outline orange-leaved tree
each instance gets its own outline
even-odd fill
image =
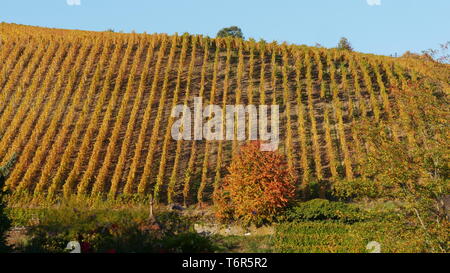
[[[228,169],[229,173],[224,179],[222,184],[218,189],[214,197],[216,208],[216,214],[219,219],[226,220],[239,220],[246,224],[261,224],[273,221],[278,213],[286,207],[293,198],[295,194],[295,185],[296,178],[288,165],[286,158],[277,151],[261,151],[260,146],[263,143],[259,141],[252,141],[241,147],[239,153],[234,157],[232,162]]]

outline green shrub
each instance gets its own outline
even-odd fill
[[[361,178],[357,178],[352,180],[340,180],[333,184],[332,188],[333,196],[341,200],[345,200],[360,199],[365,197],[370,198],[376,198],[380,196],[380,190],[374,182],[368,179]]]
[[[297,222],[285,223],[278,226],[274,238],[274,247],[276,252],[287,253],[344,253],[349,252],[353,253],[364,252],[364,242],[356,242],[350,235],[350,228],[347,224],[339,222],[323,222]]]
[[[313,221],[332,220],[341,221],[347,223],[351,223],[361,221],[366,218],[362,211],[356,207],[342,202],[331,202],[327,200],[323,199],[315,199],[305,202],[300,202],[295,206],[289,209],[286,215],[287,220],[292,221]]]
[[[2,253],[10,251],[10,247],[6,243],[6,232],[11,228],[11,222],[6,213],[6,204],[5,200],[6,192],[4,189],[5,181],[9,174],[11,169],[15,162],[17,157],[15,153],[12,158],[7,162],[5,166],[0,166],[0,253]]]
[[[282,253],[363,253],[367,252],[366,247],[370,241],[376,241],[381,243],[381,253],[419,253],[428,251],[424,239],[423,232],[419,229],[404,224],[400,222],[374,221],[367,221],[350,224],[333,221],[328,222],[322,221],[320,222],[288,222],[278,225],[276,229],[276,233],[273,238],[274,251]]]
[[[7,252],[9,249],[6,244],[6,233],[9,229],[11,224],[5,212],[5,205],[3,200],[3,196],[5,193],[3,190],[4,180],[5,180],[2,174],[0,172],[0,253]]]
[[[194,232],[188,232],[186,233],[182,233],[178,235],[170,237],[162,241],[163,247],[171,252],[180,253],[209,253],[214,252],[217,248],[211,241],[209,238],[203,237],[198,234]]]
[[[34,210],[28,209],[12,209],[9,213],[28,225],[28,240],[21,245],[16,246],[16,252],[37,253],[64,253],[68,242],[75,240],[79,241],[80,235],[83,242],[88,242],[94,253],[103,253],[112,251],[120,253],[201,252],[209,252],[215,249],[213,245],[208,238],[204,238],[192,232],[193,229],[189,218],[183,216],[176,212],[166,211],[161,211],[155,214],[157,224],[149,222],[147,210],[139,211],[94,209],[90,210],[79,210],[69,207],[59,207]]]
[[[189,232],[192,225],[191,221],[185,217],[180,216],[180,214],[176,212],[172,211],[167,211],[165,212],[161,212],[156,215],[156,220],[164,225],[164,231],[165,235],[170,236],[185,232]]]

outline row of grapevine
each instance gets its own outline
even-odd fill
[[[187,168],[185,174],[184,180],[183,193],[184,203],[186,204],[188,199],[191,188],[191,182],[192,176],[195,170],[195,164],[197,156],[196,145],[197,141],[193,141],[191,146],[190,155]],[[200,86],[199,97],[202,98],[205,92],[206,73],[207,73],[209,53],[209,43],[204,41],[203,56],[203,60],[201,74]]]
[[[77,179],[81,172],[81,167],[87,156],[90,149],[90,144],[95,135],[95,131],[101,115],[103,107],[107,100],[109,92],[109,87],[112,76],[119,59],[121,50],[121,44],[116,44],[108,70],[104,79],[104,82],[99,95],[95,102],[95,108],[91,114],[87,113],[88,101],[84,104],[82,113],[75,125],[75,129],[70,138],[68,144],[65,148],[60,162],[55,174],[52,179],[49,189],[48,195],[51,199],[57,192],[61,186],[65,187],[66,195],[70,193],[73,186],[72,184],[68,184],[66,180],[69,173],[73,176],[77,174]],[[76,150],[77,148],[78,152],[76,158],[72,163],[71,158]],[[78,148],[77,146],[80,136],[84,136],[81,139],[81,144]],[[91,84],[91,88],[98,88]],[[92,93],[90,89],[88,93]]]
[[[271,63],[271,78],[272,98],[272,103],[273,105],[277,104],[277,100],[276,96],[277,90],[277,71],[276,57],[278,52],[277,48],[274,47],[272,50]]]
[[[391,102],[390,102],[388,93],[385,85],[383,79],[382,75],[380,71],[380,64],[374,60],[372,62],[372,66],[374,67],[374,71],[377,81],[378,86],[380,90],[380,94],[382,101],[383,109],[386,114],[388,120],[394,127],[392,128],[392,132],[394,140],[397,141],[398,139],[398,132],[397,126],[393,123],[394,119],[394,116],[392,111]]]
[[[369,93],[371,106],[374,114],[375,120],[377,122],[379,122],[381,113],[373,86],[372,81],[372,79],[370,75],[370,70],[369,72],[370,67],[366,60],[364,59],[359,59],[359,63],[362,71],[363,72],[363,76],[365,83],[367,89]]]
[[[348,77],[349,73],[348,69],[345,65],[345,63],[341,63],[340,68],[341,83],[340,84],[341,88],[347,95],[347,100],[348,116],[353,119],[354,115],[354,104],[353,99],[351,95],[350,88],[350,84],[348,80]]]
[[[137,121],[138,116],[138,112],[143,100],[146,85],[149,75],[149,70],[151,62],[153,57],[156,44],[156,39],[157,38],[153,37],[147,50],[144,65],[144,69],[141,76],[137,93],[136,97],[134,101],[130,115],[130,119],[127,124],[126,131],[120,152],[119,158],[114,170],[112,178],[111,185],[109,192],[109,197],[114,198],[118,192],[120,184],[123,182],[122,178],[128,154],[131,149],[132,141],[132,137]],[[131,88],[132,83],[130,80],[127,88]]]
[[[0,158],[6,159],[8,157],[14,152],[20,151],[20,148],[24,142],[28,139],[28,134],[35,123],[35,121],[39,116],[40,112],[36,111],[31,113],[28,112],[28,108],[33,102],[35,106],[40,106],[45,100],[47,96],[46,90],[50,88],[51,82],[63,63],[63,60],[66,64],[71,58],[65,56],[71,48],[69,54],[74,55],[78,47],[67,44],[64,47],[59,49],[57,55],[54,59],[43,81],[35,82],[34,89],[29,88],[28,91],[37,95],[30,97],[28,103],[23,103],[19,106],[18,113],[18,116],[23,118],[21,119],[17,117],[14,120],[8,127],[1,140],[0,147],[4,147],[0,152]],[[53,90],[53,95],[57,94],[57,91]],[[44,89],[44,93],[40,91]]]
[[[319,181],[323,179],[321,158],[320,153],[319,136],[317,130],[316,116],[314,112],[313,93],[312,65],[310,56],[310,52],[306,52],[305,57],[305,62],[307,71],[306,74],[307,88],[308,104],[308,108],[309,116],[311,124],[312,140],[312,144],[316,175],[316,176]]]
[[[28,63],[33,60],[33,56],[36,60],[37,58],[42,51],[42,45],[38,45],[37,49],[30,46],[26,49],[20,57],[14,70],[8,73],[8,77],[6,82],[2,89],[1,96],[1,101],[8,101],[22,97],[25,90],[24,86],[26,82],[23,80],[28,77],[33,66]],[[0,114],[1,116],[7,104],[2,104],[0,107]],[[9,104],[10,107],[14,104]]]
[[[290,95],[288,76],[289,56],[286,47],[283,47],[282,52],[283,64],[282,68],[283,86],[283,100],[285,108],[286,122],[286,149],[288,161],[288,165],[291,170],[295,169],[294,168],[294,163],[293,146],[291,122],[291,105],[290,98],[289,93]]]
[[[331,133],[330,123],[329,116],[329,110],[327,106],[325,106],[324,111],[324,117],[325,139],[326,145],[329,163],[330,169],[331,174],[333,179],[336,179],[338,176],[336,159],[335,154],[335,149],[333,145],[333,141]],[[329,69],[330,73],[330,86],[332,94],[332,101],[338,101],[339,99],[338,88],[336,82],[336,71],[335,64],[330,51],[329,51],[327,55],[327,65]]]
[[[248,74],[248,83],[246,95],[247,97],[247,104],[249,105],[253,105],[254,103],[254,82],[255,60],[255,43],[254,41],[250,41],[247,45],[248,46],[249,56],[249,60],[248,65],[249,69]],[[251,132],[251,128],[253,128],[254,124],[252,124],[252,121],[249,116],[248,121],[248,135],[250,138]]]
[[[51,94],[47,97],[47,101],[43,100],[40,108],[41,110],[40,114],[36,117],[35,122],[25,129],[22,126],[21,133],[24,133],[24,137],[23,142],[17,142],[17,149],[23,150],[16,165],[24,167],[28,165],[38,146],[38,141],[42,139],[42,134],[46,132],[46,126],[55,116],[55,110],[58,106],[62,106],[57,102],[67,103],[71,92],[65,88],[66,82],[64,77],[68,77],[69,81],[76,78],[76,72],[69,69],[74,67],[77,62],[81,62],[87,55],[89,48],[84,45],[81,45],[75,49],[69,52],[67,57],[64,62],[54,84],[55,90],[46,89],[42,94],[47,93]],[[19,170],[20,167],[13,171],[10,176],[10,183],[15,186],[21,174]]]
[[[11,119],[15,116],[17,108],[16,106],[21,104],[21,103],[27,95],[27,87],[26,85],[32,81],[38,68],[39,62],[48,63],[51,54],[55,52],[52,50],[45,50],[44,44],[41,44],[38,49],[36,53],[36,57],[34,57],[31,64],[29,65],[20,82],[17,86],[18,90],[14,94],[11,99],[9,104],[3,104],[2,107],[6,107],[1,115],[2,117],[0,121],[0,136],[5,130],[7,125],[11,123]],[[44,57],[45,52],[48,54]]]
[[[113,116],[114,110],[116,108],[119,101],[119,97],[123,80],[124,80],[128,65],[128,60],[131,60],[132,56],[132,51],[135,40],[129,40],[127,46],[126,50],[119,68],[119,71],[116,77],[109,101],[104,115],[97,135],[94,139],[94,145],[90,156],[87,160],[87,167],[83,174],[79,180],[79,170],[72,169],[65,182],[63,188],[64,196],[68,196],[72,193],[75,183],[79,181],[77,188],[77,194],[82,195],[87,194],[89,187],[95,179],[95,171],[97,170],[103,146],[109,133],[109,125]],[[110,89],[110,83],[105,83],[104,88]],[[77,160],[81,159],[79,156]]]
[[[335,160],[335,156],[333,144],[333,140],[331,134],[330,122],[329,117],[329,111],[328,107],[325,107],[324,112],[324,119],[325,137],[327,152],[328,157],[329,161],[330,171],[333,179],[335,179],[338,177],[337,168],[337,164]]]
[[[336,93],[333,100],[334,115],[337,123],[337,135],[341,149],[341,153],[343,158],[343,163],[345,171],[345,177],[351,180],[354,176],[354,172],[352,167],[353,161],[350,153],[349,146],[347,142],[343,117],[344,116],[342,103]],[[349,108],[348,116],[352,123],[350,123],[352,139],[352,143],[355,149],[355,153],[356,161],[358,161],[362,151],[359,136],[357,135],[356,124],[356,117],[352,115],[353,107],[353,99],[350,92],[348,90],[347,92]],[[359,99],[356,99],[360,102],[359,106],[362,107],[362,116],[359,118],[365,119],[366,117],[365,103],[362,101],[361,90],[359,83],[359,76],[354,63],[350,60],[347,59],[349,65],[352,70],[351,76],[353,81],[352,81],[356,94]],[[342,65],[341,74],[341,78],[343,82],[343,87],[351,85],[350,84],[347,79],[347,75],[348,71],[346,67]],[[343,55],[344,59],[349,56]],[[334,93],[339,91],[333,91]]]
[[[265,59],[266,49],[264,44],[261,44],[259,49],[260,59],[260,70],[259,85],[260,101],[260,105],[265,105],[266,103],[265,84]]]
[[[301,82],[301,73],[303,65],[302,56],[299,51],[296,56],[296,65],[295,63],[296,71],[296,96],[298,123],[298,135],[300,139],[300,166],[302,170],[302,180],[301,185],[304,189],[306,187],[309,180],[310,171],[308,161],[308,144],[306,123],[305,116],[305,109],[302,100],[303,95],[302,94],[303,88]]]
[[[399,114],[400,123],[406,133],[407,140],[409,145],[412,147],[416,146],[415,145],[414,128],[411,128],[411,127],[408,120],[408,106],[403,104],[402,100],[401,100],[397,98],[395,93],[394,92],[394,97],[396,98]],[[405,72],[399,65],[395,64],[394,67],[394,71],[397,76],[398,77],[400,82],[401,90],[408,90],[408,81],[405,76]]]
[[[203,161],[202,165],[201,178],[200,185],[197,194],[197,202],[201,204],[204,200],[203,197],[204,190],[206,186],[208,177],[209,157],[211,141],[206,141]],[[219,64],[220,40],[216,40],[215,51],[213,66],[213,75],[211,91],[210,95],[209,104],[214,104],[217,87],[218,70]]]
[[[223,111],[222,116],[222,125],[221,132],[224,133],[225,131],[226,115],[227,95],[228,97],[229,87],[230,75],[231,47],[230,40],[226,40],[226,45],[227,51],[226,58],[225,75],[223,91],[223,98],[222,107]],[[214,193],[216,193],[220,183],[222,167],[223,158],[223,141],[219,141],[219,145],[217,155],[215,175],[214,182]]]
[[[132,57],[133,47],[136,42],[132,38],[128,41],[127,48],[114,83],[114,89],[112,90],[110,98],[97,135],[93,147],[92,152],[88,160],[88,165],[77,186],[77,195],[83,195],[87,193],[89,187],[95,179],[94,175],[100,161],[101,152],[107,136],[109,133],[109,127],[113,114],[114,109],[116,108],[119,102],[119,97],[123,81],[127,72],[128,62]],[[63,187],[64,196],[67,196],[72,193],[73,187],[78,180],[78,172],[71,171]],[[109,89],[109,85],[104,87]]]
[[[2,91],[0,94],[1,101],[9,101],[11,96],[12,96],[16,86],[16,82],[21,78],[23,71],[27,66],[29,61],[34,56],[35,50],[33,47],[29,46],[23,52],[18,59],[13,69],[8,73],[8,77],[5,79],[4,84],[0,87]],[[5,109],[6,103],[0,104],[0,115],[2,114],[4,109]]]
[[[127,113],[127,107],[132,98],[132,94],[135,92],[134,85],[138,67],[140,63],[142,53],[143,53],[146,46],[145,42],[141,42],[138,44],[138,48],[135,54],[134,60],[129,75],[128,81],[126,85],[125,92],[122,99],[120,100],[118,113],[115,116],[117,117],[114,124],[112,131],[110,134],[108,145],[106,150],[106,154],[104,158],[103,163],[100,168],[91,192],[93,194],[102,194],[105,189],[105,182],[110,172],[110,168],[117,149],[118,144],[120,131],[126,121]],[[119,90],[122,89],[121,81],[114,86]],[[120,81],[122,78],[120,72],[118,78]]]
[[[359,163],[359,159],[362,154],[361,146],[359,136],[357,135],[356,124],[356,120],[353,115],[354,107],[353,99],[349,90],[349,86],[350,84],[347,78],[348,74],[348,70],[344,63],[341,63],[340,70],[341,81],[340,85],[342,90],[346,91],[347,95],[347,100],[348,116],[351,120],[352,123],[350,125],[351,128],[352,142],[354,149],[355,160],[358,164]]]
[[[183,141],[178,139],[176,149],[174,162],[172,171],[169,182],[168,196],[168,202],[170,203],[174,201],[175,191],[175,185],[178,179],[178,167],[180,163],[181,152],[182,148]],[[197,46],[198,40],[193,38],[191,48],[192,46],[191,57],[186,82],[185,94],[184,103],[183,102],[184,107],[187,107],[191,93],[191,89],[192,74],[193,74],[196,57]]]
[[[11,187],[16,187],[22,174],[22,171],[29,165],[33,155],[46,128],[46,124],[50,118],[54,117],[54,108],[58,105],[58,101],[60,101],[64,104],[67,99],[70,92],[59,91],[64,89],[64,77],[69,73],[70,69],[77,61],[81,62],[82,58],[86,57],[86,46],[77,46],[67,54],[68,56],[63,63],[60,73],[59,73],[53,90],[48,92],[50,93],[48,100],[41,108],[40,116],[36,116],[35,122],[26,124],[26,126],[21,127],[20,132],[22,137],[16,138],[17,142],[13,143],[13,151],[22,151],[16,165],[17,166],[10,175],[8,182],[10,183]],[[40,92],[41,96],[44,97],[46,92]],[[19,187],[18,190],[25,189]],[[72,71],[72,75],[76,72]],[[46,99],[42,98],[43,102]]]
[[[320,98],[323,99],[325,98],[326,94],[326,90],[325,83],[323,75],[324,75],[323,72],[324,69],[322,61],[321,54],[320,50],[314,50],[314,58],[315,62],[317,65],[318,79],[317,79],[320,84]]]
[[[248,104],[251,105],[253,104],[254,96],[254,89],[253,91],[254,85],[254,78],[253,78],[255,67],[255,56],[254,58],[255,52],[255,46],[254,42],[251,41],[249,45],[249,55],[250,53],[249,60],[249,66],[248,81],[247,92]],[[250,129],[250,124],[249,127]]]
[[[143,194],[146,190],[151,181],[151,173],[153,169],[153,162],[159,134],[160,128],[162,122],[164,107],[167,97],[169,74],[172,69],[172,67],[175,56],[177,45],[178,38],[175,34],[172,39],[170,52],[168,61],[166,66],[162,88],[160,95],[159,105],[157,113],[152,130],[148,151],[144,166],[144,170],[139,183],[138,188],[138,193]],[[159,185],[155,185],[153,194],[154,200],[159,200]],[[180,59],[182,58],[180,55]]]
[[[16,49],[17,44],[21,44],[21,40],[17,37],[16,37],[13,39],[8,40],[5,42],[2,41],[0,45],[0,58],[4,61],[0,63],[0,71],[3,71],[3,68],[6,63],[7,63],[9,58],[12,58],[11,53],[14,49]],[[1,77],[6,77],[6,76],[3,72],[0,76]]]
[[[161,42],[154,71],[154,74],[151,87],[149,98],[146,106],[141,128],[139,134],[136,146],[133,153],[132,160],[124,189],[124,194],[129,194],[133,193],[134,187],[134,183],[137,177],[137,171],[140,161],[143,156],[142,152],[144,149],[144,144],[150,122],[150,118],[152,113],[153,102],[156,95],[156,92],[158,85],[159,76],[165,54],[168,41],[168,37],[163,36]]]
[[[174,118],[170,115],[166,131],[163,142],[162,149],[162,153],[160,162],[159,169],[157,176],[155,188],[158,187],[160,188],[164,183],[164,179],[168,152],[170,139],[171,135],[171,129],[174,123]],[[177,104],[180,91],[181,79],[183,73],[185,68],[185,62],[187,54],[188,44],[189,41],[186,36],[183,36],[181,52],[178,65],[177,74],[176,84],[171,106],[172,110]],[[173,200],[175,181],[170,181],[167,193],[170,204]],[[160,200],[156,198],[159,195],[155,195],[155,200],[157,203]]]
[[[82,100],[76,95],[73,100],[73,105],[77,107],[70,107],[70,110],[65,117],[62,123],[62,127],[57,136],[48,154],[47,159],[41,171],[41,173],[34,191],[35,195],[38,195],[44,193],[46,187],[50,187],[50,183],[51,174],[58,161],[57,161],[60,154],[64,149],[65,141],[69,140],[67,144],[68,148],[74,146],[75,139],[73,136],[78,136],[77,132],[80,132],[81,122],[86,115],[95,94],[96,88],[99,81],[109,53],[109,44],[107,41],[106,44],[101,44],[98,46],[102,46],[102,52],[98,64],[93,56],[89,61],[93,61],[97,66],[90,84],[87,88],[87,94],[79,92],[79,96],[85,96],[85,100]],[[82,109],[77,121],[77,114],[76,110],[78,106]],[[84,86],[80,85],[77,89],[83,90]],[[75,124],[75,129],[71,130],[71,124]]]
[[[235,99],[235,103],[236,105],[240,105],[241,103],[242,91],[242,83],[244,71],[244,58],[243,47],[244,47],[243,43],[240,43],[239,46],[238,54],[238,58],[237,79],[237,83]],[[236,137],[237,133],[237,128],[235,128],[235,132],[234,136],[232,152],[233,156],[237,151],[238,145],[238,141]]]
[[[348,179],[352,179],[353,177],[352,162],[350,156],[350,152],[349,152],[345,133],[345,129],[343,119],[343,115],[340,102],[335,101],[333,104],[334,114],[337,120],[337,129],[339,138],[344,160],[345,174]]]
[[[342,89],[346,92],[347,96],[347,101],[348,117],[351,122],[350,124],[352,141],[351,141],[353,149],[354,159],[356,163],[359,163],[362,153],[361,141],[357,133],[356,126],[356,118],[354,113],[356,105],[357,105],[358,99],[354,100],[350,91],[351,84],[353,84],[353,90],[359,90],[354,92],[361,98],[360,94],[361,88],[359,82],[359,76],[356,70],[351,70],[355,68],[354,63],[351,62],[347,53],[345,53],[340,56],[343,60],[340,66],[341,82],[340,84]],[[352,161],[348,158],[351,151],[346,147],[342,147],[341,153],[345,152],[348,156],[346,160],[344,154],[344,164],[346,169],[345,172],[346,176],[350,175],[351,178],[353,175],[353,171],[350,166]],[[342,142],[340,134],[337,131],[337,135],[340,143]],[[340,127],[344,127],[338,123],[337,130],[341,131]],[[352,83],[348,79],[349,74],[352,77]],[[363,103],[362,107],[365,109]],[[362,112],[365,113],[365,110]]]
[[[384,72],[387,77],[388,85],[395,90],[401,88],[401,89],[406,88],[406,80],[402,77],[399,79],[393,72],[398,72],[398,68],[393,67],[393,63],[383,62],[383,68]],[[397,121],[402,121],[405,117],[404,107],[397,99],[394,91],[392,94],[394,98],[393,102],[394,102],[390,108],[390,112],[393,117],[397,116]],[[400,131],[404,131],[409,132],[408,128],[406,128],[404,123],[401,122],[395,126],[392,131],[393,131],[394,139],[398,139]],[[412,138],[410,133],[407,133],[410,144],[412,143]]]
[[[367,111],[365,101],[361,93],[362,91],[360,84],[360,78],[359,73],[355,59],[353,55],[346,54],[349,61],[349,65],[351,76],[352,74],[353,82],[353,88],[354,90],[357,103],[358,103],[359,109],[361,111],[361,115],[363,119],[367,117]]]
[[[27,174],[22,178],[18,187],[18,190],[24,190],[30,188],[31,178],[31,171],[37,169],[44,159],[45,152],[46,152],[54,135],[58,129],[58,124],[63,115],[73,93],[73,91],[79,77],[78,72],[87,71],[87,66],[83,66],[90,53],[91,48],[89,43],[84,43],[74,63],[72,72],[62,71],[55,85],[56,90],[61,89],[63,94],[55,108],[51,109],[49,102],[44,109],[44,113],[41,117],[34,130],[30,139],[26,145],[23,153],[17,165],[24,164],[29,167],[22,170],[27,169]],[[22,168],[18,167],[12,172],[10,179],[11,184],[15,185],[18,182],[22,175],[21,170]],[[64,77],[66,73],[69,74],[68,80],[65,88],[63,87],[64,83]],[[51,119],[47,128],[45,127],[47,118]],[[84,72],[84,78],[87,72]],[[32,151],[36,151],[35,155]]]
[[[55,114],[42,139],[41,143],[38,147],[32,162],[25,173],[24,177],[22,179],[21,184],[23,188],[27,188],[36,173],[41,167],[42,162],[44,161],[48,151],[51,150],[52,140],[58,136],[59,130],[59,124],[65,124],[69,115],[65,115],[65,109],[72,99],[72,104],[80,101],[83,95],[83,88],[88,80],[88,76],[91,72],[90,68],[92,67],[96,60],[97,56],[102,49],[102,45],[98,42],[92,49],[86,62],[86,65],[82,66],[83,62],[76,61],[76,63],[73,71],[78,71],[83,66],[82,75],[80,75],[81,80],[78,84],[76,83],[77,75],[72,72],[69,78],[69,82],[66,86],[65,94],[71,95],[63,99],[63,103],[58,105]],[[74,88],[75,90],[74,94],[71,93]],[[42,193],[40,190],[35,193]],[[53,158],[49,158],[49,160],[53,160]]]
[[[16,46],[12,52],[5,61],[5,63],[0,74],[0,88],[3,88],[6,83],[10,77],[9,78],[10,73],[16,69],[16,65],[21,59],[22,58],[26,56],[26,54],[22,54],[24,50],[28,50],[25,48],[21,45],[22,46]],[[2,93],[2,97],[0,97],[3,102],[6,98],[6,93]],[[29,52],[31,49],[31,47],[27,47]]]

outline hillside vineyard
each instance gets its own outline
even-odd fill
[[[168,203],[175,202],[197,203],[210,201],[213,191],[219,185],[233,156],[241,143],[237,141],[174,141],[170,133],[174,118],[169,117],[172,107],[181,104],[191,107],[195,97],[202,97],[205,104],[229,105],[242,104],[276,104],[280,106],[280,151],[286,155],[289,164],[298,174],[298,189],[311,181],[328,182],[341,177],[353,178],[357,173],[356,165],[366,148],[354,126],[359,121],[394,121],[403,115],[405,110],[390,91],[392,87],[401,88],[429,72],[424,64],[394,58],[312,47],[185,35],[100,33],[39,28],[7,24],[2,23],[0,27],[0,166],[17,153],[17,162],[7,182],[7,187],[16,192],[26,192],[51,198],[75,195],[101,196],[115,198],[121,195],[153,194],[157,201]],[[406,134],[411,128],[396,128],[396,138]]]

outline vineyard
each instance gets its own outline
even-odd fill
[[[432,77],[448,86],[450,69],[425,60],[387,57],[330,49],[242,40],[233,38],[213,39],[205,36],[95,32],[49,29],[1,23],[0,32],[0,166],[17,155],[16,164],[6,183],[13,192],[25,192],[33,196],[50,198],[76,196],[111,197],[152,194],[157,202],[193,204],[213,201],[212,197],[241,143],[237,141],[174,141],[170,133],[174,119],[170,114],[173,106],[180,104],[193,107],[195,97],[203,97],[203,104],[231,105],[240,104],[280,104],[280,149],[298,176],[297,188],[301,190],[314,180],[323,189],[338,178],[358,176],[356,165],[367,148],[354,126],[359,122],[393,123],[408,116],[407,106],[399,102],[392,90],[403,90],[423,77]],[[406,138],[413,145],[419,137],[413,129],[400,122],[393,130],[393,138]]]

